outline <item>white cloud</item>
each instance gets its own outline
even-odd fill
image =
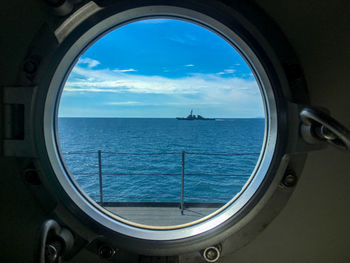
[[[107,93],[123,93],[146,94],[157,94],[170,95],[174,97],[175,102],[187,103],[214,104],[241,105],[248,104],[253,105],[257,103],[261,104],[261,97],[258,86],[255,80],[232,77],[222,77],[216,74],[193,74],[189,76],[175,79],[159,76],[130,75],[124,72],[106,69],[102,70],[95,70],[76,66],[66,84],[64,90],[65,95],[72,92]],[[142,102],[130,101],[124,102],[114,102],[113,105],[138,105]]]
[[[186,67],[194,67],[194,64],[188,64],[186,65],[184,66]]]
[[[93,68],[100,64],[100,62],[96,60],[89,58],[80,58],[78,62],[78,64],[87,64],[88,68]]]
[[[142,104],[142,103],[135,101],[126,101],[120,102],[121,101],[117,102],[110,102],[106,104],[111,105],[137,105]]]
[[[117,69],[111,70],[114,72],[118,72],[122,73],[127,72],[134,72],[138,71],[132,68],[129,69],[122,69],[124,70]]]
[[[225,69],[224,71],[216,73],[217,75],[232,74],[237,70],[231,69]]]

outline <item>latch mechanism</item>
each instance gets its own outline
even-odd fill
[[[40,247],[39,256],[39,263],[60,263],[62,257],[72,249],[74,243],[74,239],[72,233],[67,229],[60,226],[56,221],[52,220],[48,220],[43,223],[41,234]]]
[[[308,143],[312,144],[316,144],[322,142],[326,142],[341,150],[350,151],[350,131],[324,111],[317,109],[313,107],[306,107],[300,112],[300,116],[302,123],[301,128],[301,134],[304,140]]]

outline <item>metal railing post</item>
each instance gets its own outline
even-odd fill
[[[100,205],[103,205],[103,193],[102,176],[102,165],[101,150],[98,150],[98,159],[99,175],[99,183],[100,199]]]
[[[182,215],[184,211],[184,182],[185,166],[185,152],[183,149],[182,154],[182,169],[181,186],[181,201],[180,205],[181,213]]]

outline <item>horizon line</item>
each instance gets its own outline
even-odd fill
[[[116,117],[106,116],[56,116],[59,118],[125,118],[144,119],[175,119],[178,117],[120,117],[114,116]],[[258,117],[212,117],[210,118],[221,119],[265,119],[265,117],[264,116],[260,117],[262,116]]]

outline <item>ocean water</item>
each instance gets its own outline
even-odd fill
[[[260,153],[264,137],[265,119],[218,119],[214,121],[183,121],[174,119],[148,118],[58,118],[58,133],[59,143],[66,168],[80,187],[84,191],[93,199],[98,201],[100,197],[99,184],[99,170],[98,151],[101,151],[101,162],[103,197],[104,201],[115,202],[179,202],[181,193],[182,151],[184,151],[184,202],[193,202],[222,203],[229,201],[235,194],[239,192],[248,179],[255,167]]]

